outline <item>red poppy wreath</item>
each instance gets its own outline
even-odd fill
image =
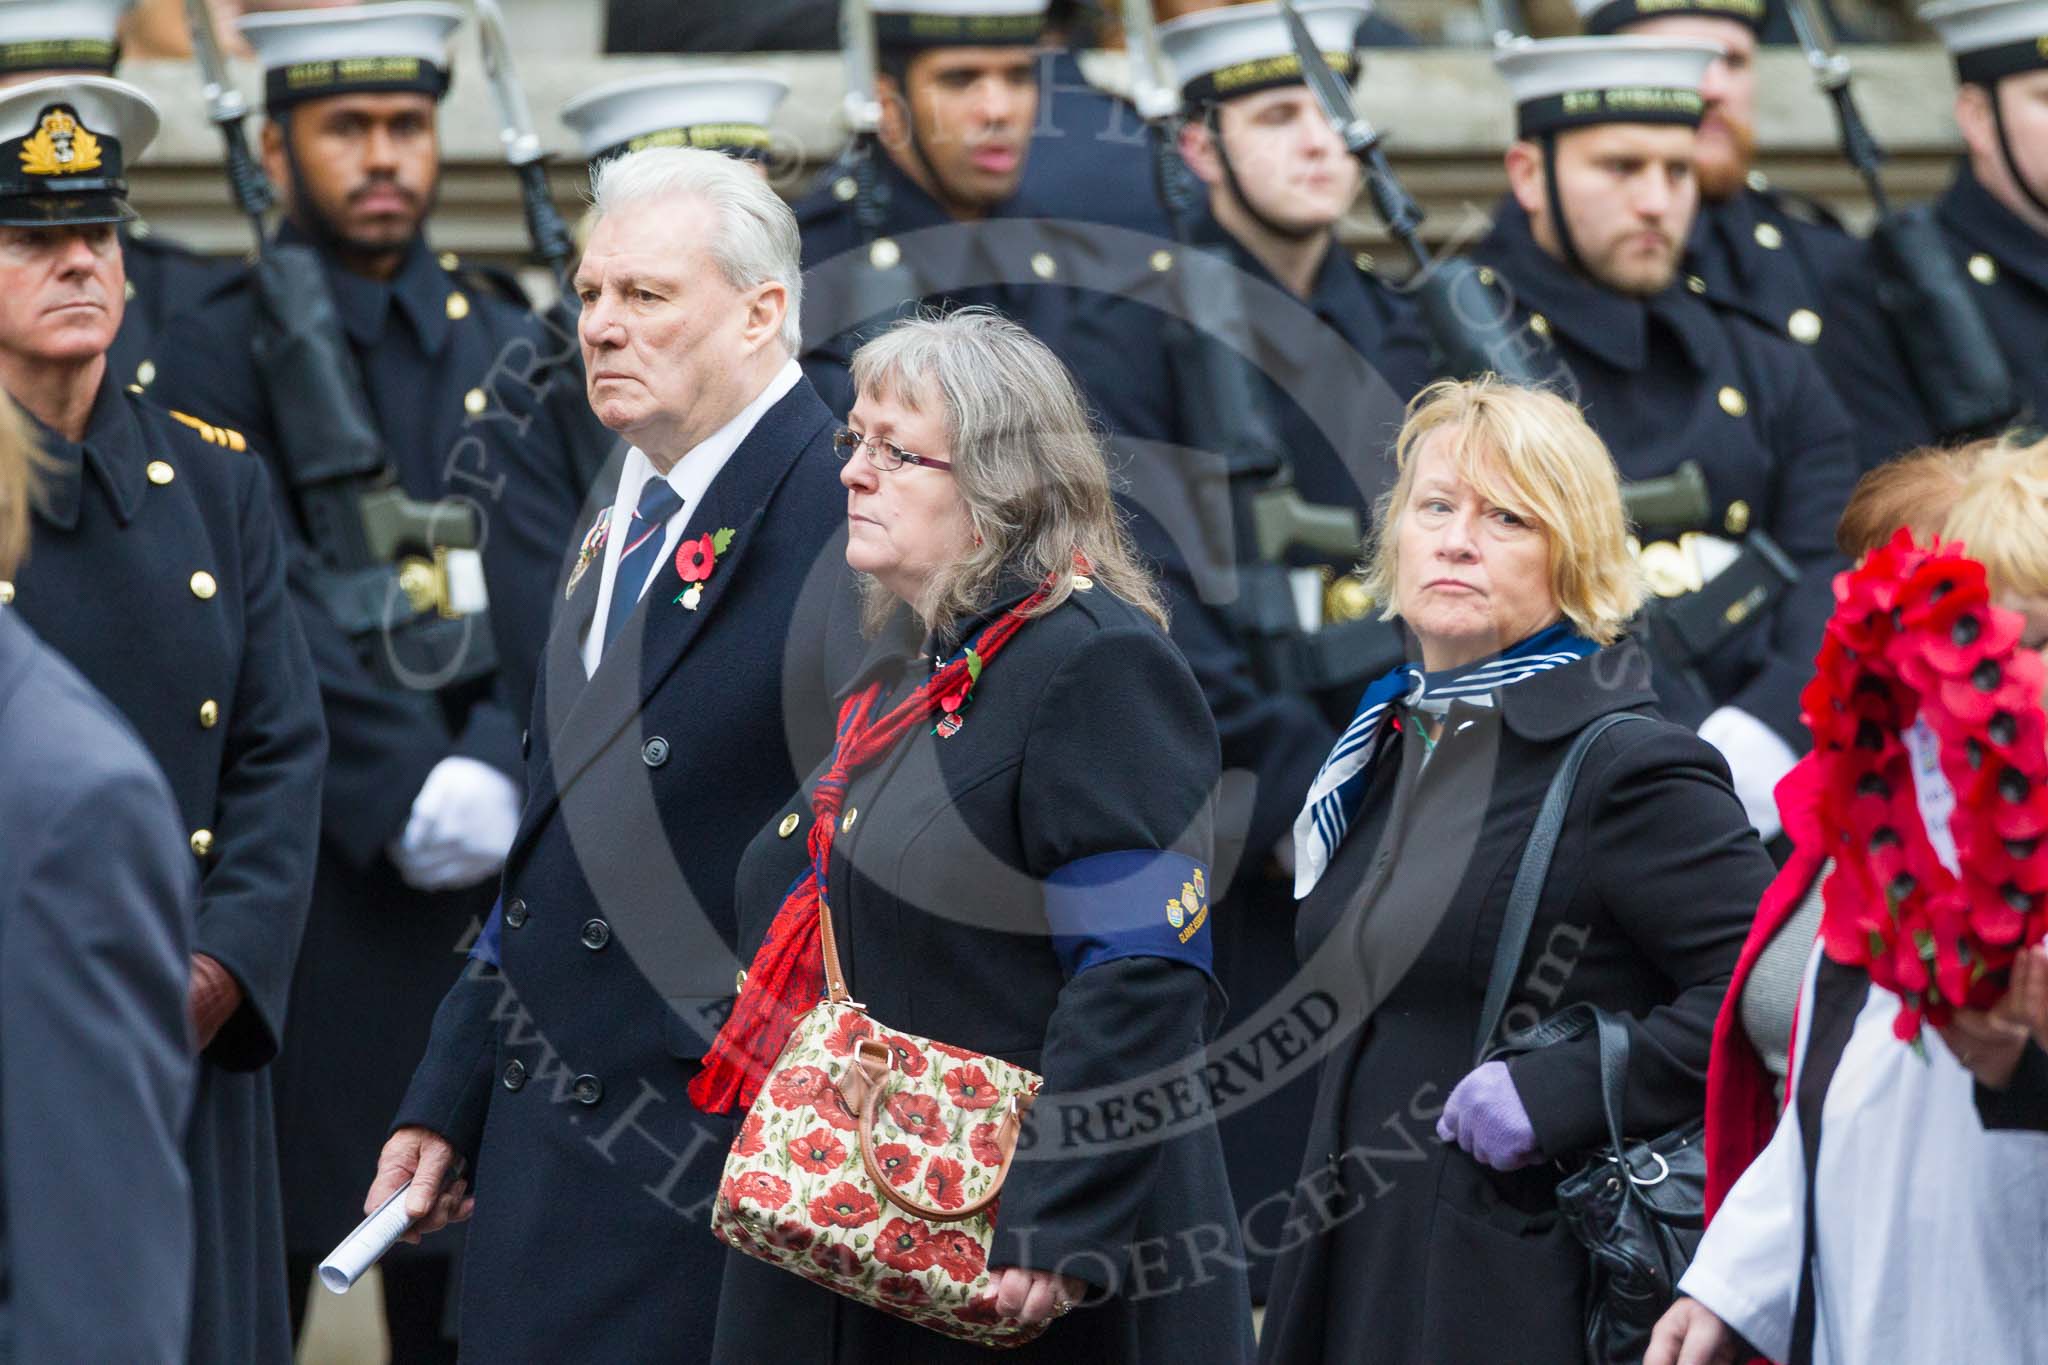
[[[1823,777],[1819,824],[1836,866],[1825,886],[1821,935],[1830,958],[1867,969],[1872,980],[1902,997],[1894,1028],[1900,1039],[1917,1040],[1923,1023],[1945,1024],[1957,1008],[1985,1009],[2001,998],[2017,950],[2048,933],[2048,725],[2042,709],[2043,660],[2019,644],[2023,622],[2017,614],[1992,606],[1984,570],[1958,543],[1921,548],[1905,530],[1835,581],[1836,606],[1802,703]]]

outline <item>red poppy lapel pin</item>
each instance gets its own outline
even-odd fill
[[[564,591],[565,601],[571,597],[594,559],[602,554],[607,539],[612,508],[606,507],[598,515],[581,544],[576,561],[568,577]]]
[[[674,561],[678,577],[689,586],[673,600],[692,612],[698,609],[702,598],[704,586],[716,568],[719,558],[727,552],[737,532],[728,526],[693,540],[685,539],[678,547]]]

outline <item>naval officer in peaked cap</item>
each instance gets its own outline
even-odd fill
[[[125,172],[157,131],[158,110],[139,90],[102,76],[41,78],[0,93],[0,385],[31,420],[50,467],[34,521],[34,554],[0,588],[0,601],[84,675],[130,722],[170,782],[200,888],[187,1003],[201,1064],[186,1143],[197,1225],[190,1359],[283,1364],[291,1358],[270,1069],[284,1038],[287,997],[308,909],[315,859],[325,739],[312,663],[285,589],[285,556],[265,467],[241,433],[131,393],[107,359],[126,307],[118,224],[132,219]]]
[[[108,354],[111,371],[121,383],[149,384],[155,374],[155,340],[169,320],[201,299],[237,269],[234,263],[200,255],[166,238],[139,215],[117,228],[125,264],[127,305],[120,330]],[[122,52],[117,30],[136,0],[0,0],[0,87],[53,75],[113,75]]]

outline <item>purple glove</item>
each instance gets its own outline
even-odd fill
[[[1439,1139],[1456,1143],[1480,1163],[1495,1170],[1507,1171],[1537,1163],[1541,1158],[1531,1123],[1504,1061],[1486,1062],[1462,1079],[1449,1096],[1436,1128]]]

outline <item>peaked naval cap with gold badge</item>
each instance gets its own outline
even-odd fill
[[[111,78],[92,76],[47,77],[0,92],[0,225],[29,228],[126,222],[138,216],[127,202],[126,166],[151,142],[160,124],[157,108],[143,92]]]
[[[0,0],[0,76],[13,77],[31,73],[60,72],[110,75],[120,54],[116,31],[119,20],[133,5],[135,0]]]
[[[385,3],[328,8],[273,10],[243,16],[236,27],[253,48],[265,72],[265,109],[273,114],[303,101],[345,94],[415,92],[441,98],[448,88],[450,73],[449,41],[465,15],[460,7],[431,0],[395,0]]]

